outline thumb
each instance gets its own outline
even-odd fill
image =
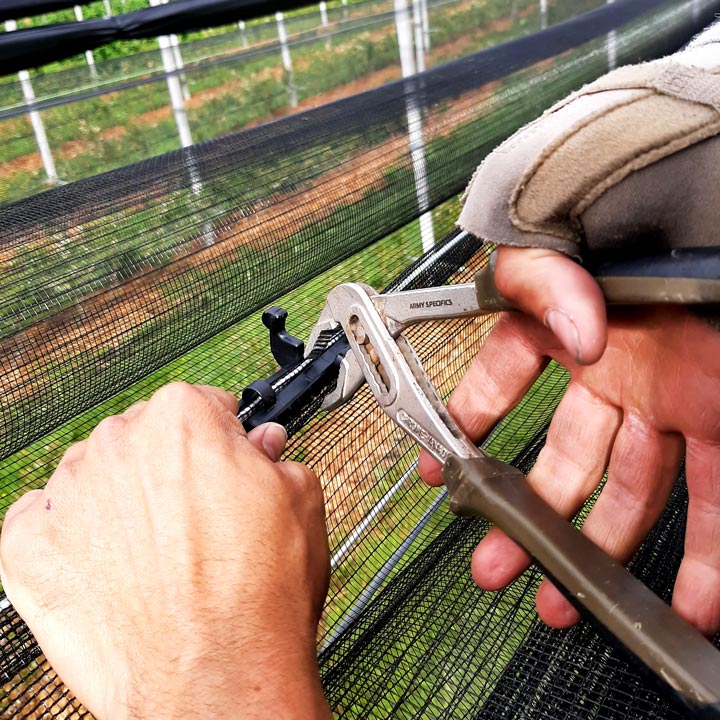
[[[285,448],[287,440],[287,431],[282,425],[273,422],[269,422],[258,426],[248,433],[247,438],[254,447],[264,453],[271,461],[275,462],[280,459]]]
[[[605,300],[600,288],[592,276],[576,262],[558,252],[543,249],[502,247],[498,251],[495,273],[495,283],[500,293],[519,309],[532,316],[551,330],[563,346],[580,365],[590,365],[601,358],[607,342],[607,321]]]

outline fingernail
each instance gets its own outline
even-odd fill
[[[575,359],[578,364],[583,364],[582,353],[579,332],[573,320],[567,313],[562,310],[556,309],[549,309],[545,316],[545,324],[560,341],[567,351],[574,355]]]
[[[262,444],[265,451],[269,458],[273,461],[279,460],[284,450],[287,440],[287,434],[286,430],[282,425],[275,423],[268,423],[262,440]]]

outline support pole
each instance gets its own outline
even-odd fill
[[[319,7],[321,22],[323,29],[327,30],[329,26],[328,16],[327,9],[327,4],[324,0],[319,3]]]
[[[420,214],[420,228],[423,253],[432,248],[435,242],[432,215],[429,211],[429,192],[421,114],[416,95],[410,92],[406,98],[406,103],[409,143],[414,176],[418,210]],[[413,46],[413,38],[409,15],[409,9],[406,0],[394,0],[395,19],[403,79],[415,75],[416,70]]]
[[[424,51],[426,54],[430,52],[431,47],[430,34],[430,28],[428,7],[427,0],[420,0],[421,14],[423,34],[423,43]]]
[[[90,74],[93,79],[98,79],[97,71],[95,64],[94,56],[91,50],[87,50],[85,53],[86,62],[89,68]],[[81,7],[75,4],[74,9],[75,18],[77,22],[82,22],[84,18]]]
[[[193,144],[189,123],[184,105],[183,92],[170,36],[158,36],[158,43],[166,76],[169,95],[180,142],[181,148],[190,148]],[[190,182],[190,189],[194,195],[200,196],[203,190],[202,178],[192,149],[190,149],[185,156],[186,168]],[[206,219],[202,225],[200,241],[205,248],[214,244],[216,238],[212,221]],[[149,0],[150,6],[156,6],[164,4],[165,0]],[[198,213],[203,213],[201,208]]]
[[[328,51],[331,45],[328,16],[327,9],[327,3],[323,0],[319,4],[319,8],[321,21],[321,25],[326,38],[325,46]]]
[[[607,54],[608,70],[614,70],[617,66],[617,32],[613,30],[607,34]],[[616,0],[607,0],[606,4],[613,4]]]
[[[282,12],[278,11],[275,15],[277,25],[279,42],[281,47],[281,53],[282,63],[286,73],[288,81],[288,87],[290,99],[290,106],[294,108],[297,107],[298,102],[291,57],[289,48],[287,35],[284,22],[284,17]]]
[[[540,5],[540,25],[541,29],[547,28],[548,24],[548,0],[541,0]]]
[[[184,101],[188,101],[191,97],[186,77],[183,71],[184,69],[184,63],[180,48],[180,42],[178,37],[175,33],[168,36],[168,37],[173,54],[173,58],[175,66],[179,72],[178,76],[180,81]]]
[[[28,114],[35,139],[48,182],[54,184],[59,184],[59,179],[40,113],[33,109],[35,96],[28,70],[23,70],[18,73],[18,77],[24,99],[28,108]],[[5,22],[5,32],[11,32],[17,30],[17,24],[15,20],[9,20]]]
[[[103,0],[103,3],[105,15],[106,18],[112,17],[113,15],[112,9],[109,0]]]
[[[173,66],[177,72],[177,76],[180,83],[183,99],[185,101],[189,100],[191,96],[188,86],[186,77],[184,73],[184,63],[180,49],[180,42],[177,34],[171,34],[167,36],[169,42],[169,46],[173,57]],[[169,0],[162,0],[162,4],[167,4]],[[150,2],[151,6],[158,3]]]
[[[238,21],[238,27],[241,33],[242,44],[243,48],[248,48],[248,43],[246,31],[246,25],[244,21]]]
[[[174,116],[180,140],[181,147],[188,147],[193,144],[189,124],[184,106],[183,94],[175,63],[175,59],[170,40],[168,36],[158,36],[158,43],[166,76],[169,95]],[[151,6],[157,6],[163,4],[163,0],[149,0]]]
[[[413,24],[414,36],[415,52],[416,72],[422,72],[426,70],[425,61],[424,42],[422,20],[422,7],[421,9],[422,0],[412,0],[413,12]]]
[[[343,9],[343,18],[347,20],[348,14],[348,0],[341,0],[341,2]]]

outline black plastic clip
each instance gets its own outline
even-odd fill
[[[262,380],[256,380],[244,389],[241,397],[243,406],[247,406],[259,400],[260,407],[265,408],[272,407],[275,403],[277,398],[276,393],[272,386],[268,381]]]
[[[272,355],[282,369],[302,362],[304,358],[304,342],[288,333],[285,328],[285,324],[288,314],[286,310],[277,306],[273,306],[264,312],[262,316],[262,322],[270,330],[270,344]]]

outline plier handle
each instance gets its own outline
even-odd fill
[[[454,285],[380,295],[367,285],[356,283],[340,284],[329,293],[327,303],[308,343],[310,349],[322,330],[343,329],[352,350],[343,359],[337,386],[323,405],[329,409],[346,402],[366,381],[382,410],[412,438],[441,463],[452,512],[462,516],[484,515],[526,550],[574,604],[587,612],[679,695],[689,708],[705,717],[720,717],[720,652],[650,590],[555,511],[531,487],[522,472],[477,448],[451,418],[403,332],[410,325],[423,321],[472,316],[511,308],[495,289],[492,266],[479,273],[472,284]],[[609,303],[720,303],[720,255],[714,249],[711,260],[692,254],[688,271],[677,256],[618,263],[595,274]]]

